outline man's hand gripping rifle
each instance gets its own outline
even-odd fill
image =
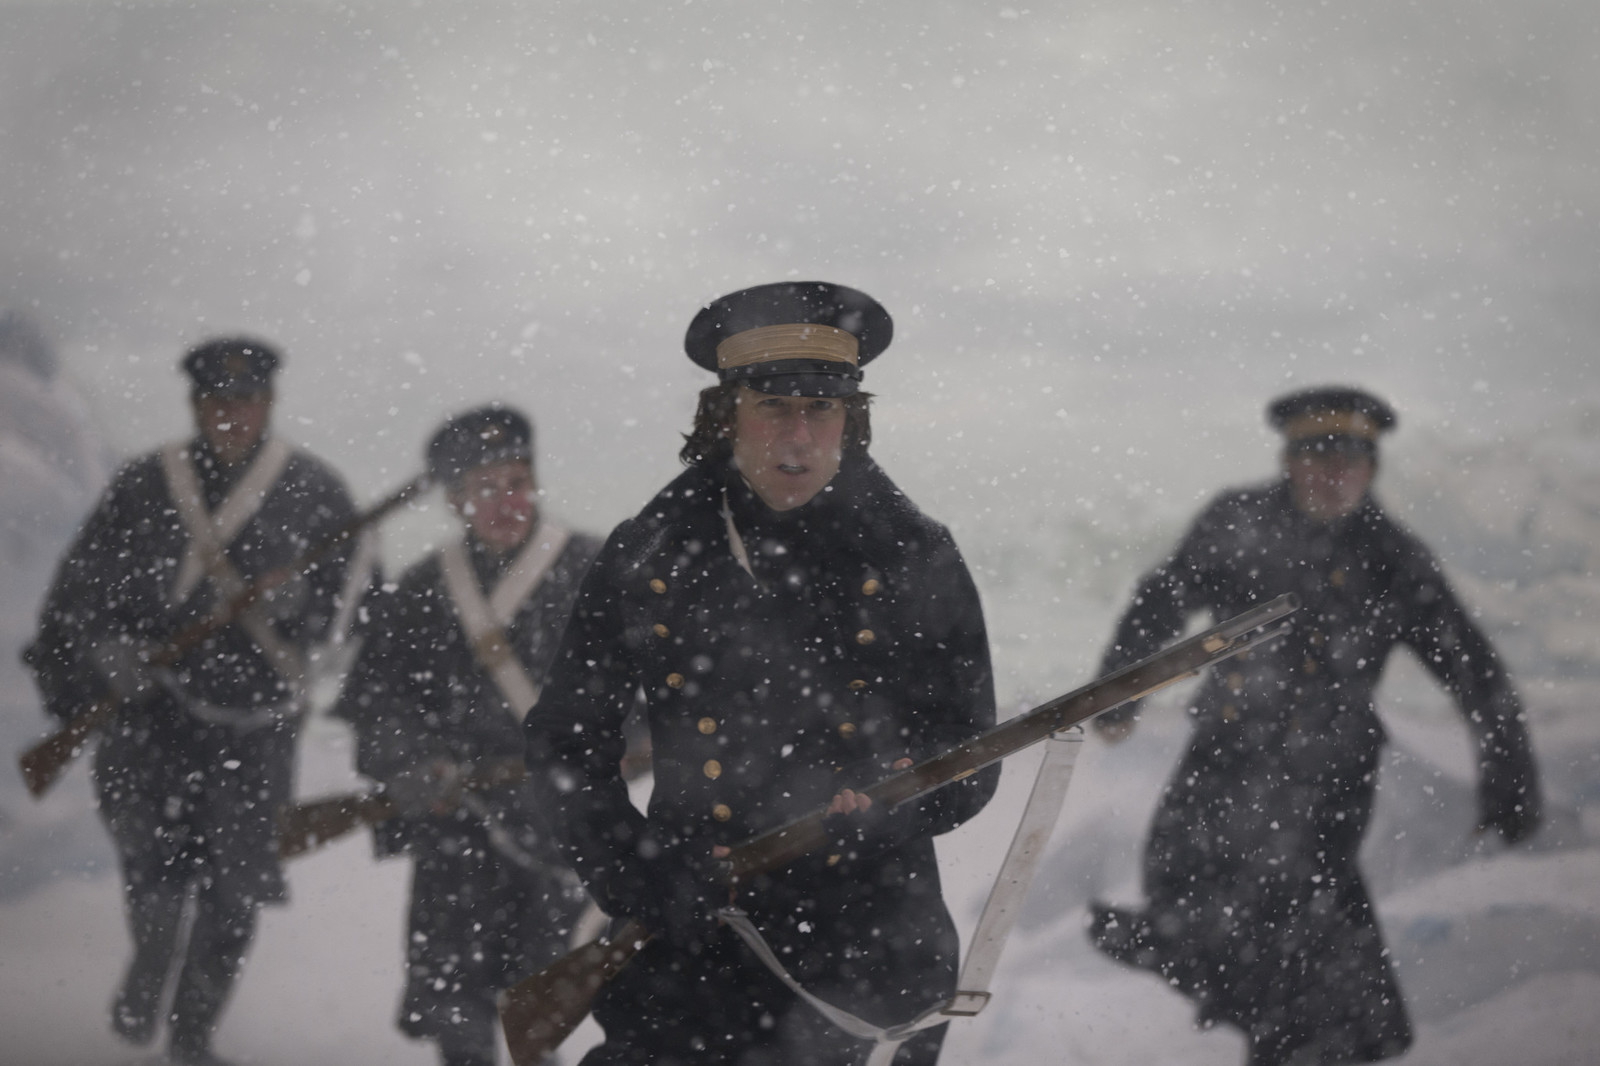
[[[1284,619],[1299,607],[1296,596],[1283,595],[1027,712],[941,754],[884,779],[864,790],[874,803],[892,807],[969,776],[988,765],[1113,708],[1151,694],[1214,664],[1281,637],[1290,628]],[[629,919],[613,937],[585,944],[502,994],[500,1016],[515,1066],[534,1066],[555,1050],[586,1016],[600,987],[623,968],[653,935],[641,922]],[[738,844],[721,864],[721,876],[731,887],[761,872],[781,868],[828,844],[823,809]]]

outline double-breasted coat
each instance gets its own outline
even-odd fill
[[[1104,660],[1106,670],[1137,660],[1182,633],[1187,618],[1202,611],[1220,620],[1287,591],[1303,601],[1288,637],[1212,671],[1194,700],[1192,739],[1158,806],[1143,864],[1148,908],[1140,915],[1101,913],[1096,931],[1104,948],[1123,959],[1157,969],[1198,1002],[1202,1019],[1230,1022],[1250,1035],[1254,1063],[1280,1062],[1313,1041],[1329,1061],[1370,1061],[1400,1053],[1411,1041],[1409,1022],[1356,860],[1371,811],[1384,731],[1373,707],[1373,691],[1393,650],[1408,646],[1455,700],[1472,732],[1480,763],[1480,820],[1516,840],[1538,819],[1539,795],[1528,735],[1517,694],[1487,639],[1461,606],[1429,550],[1368,497],[1356,512],[1332,522],[1316,522],[1293,507],[1286,481],[1224,493],[1202,512],[1170,558],[1142,579]]]
[[[712,845],[732,845],[824,806],[841,787],[871,784],[899,757],[925,758],[993,725],[994,703],[987,639],[976,591],[949,532],[916,509],[868,457],[853,456],[819,497],[789,512],[770,511],[723,463],[692,465],[611,536],[586,580],[553,673],[527,725],[530,772],[555,808],[560,844],[603,908],[663,931],[601,994],[595,1010],[608,1038],[585,1062],[847,1062],[861,1052],[779,985],[730,931],[713,926],[703,907],[723,903],[707,871]],[[879,808],[840,828],[833,848],[745,885],[737,898],[792,973],[810,990],[879,1024],[900,1023],[953,989],[957,942],[941,893],[932,837],[960,825],[987,803],[998,777],[993,768],[889,812]],[[641,688],[647,700],[656,779],[647,814],[633,808],[616,770],[627,710]],[[940,1030],[902,1051],[903,1061],[933,1061]]]
[[[527,782],[508,781],[470,791],[466,800],[447,815],[416,808],[376,827],[380,854],[409,854],[415,859],[408,919],[408,975],[398,1026],[413,1037],[439,1037],[458,1025],[493,1026],[495,995],[559,955],[585,902],[582,890],[560,861],[546,831],[537,795]],[[523,759],[521,721],[477,656],[449,589],[437,552],[413,566],[377,604],[362,649],[332,713],[353,723],[358,736],[358,770],[395,788],[442,760],[464,775],[494,773]],[[517,605],[505,633],[506,643],[528,678],[537,684],[554,658],[580,582],[601,544],[597,537],[574,532],[529,594]],[[512,557],[494,557],[468,536],[466,556],[480,588],[487,597]]]

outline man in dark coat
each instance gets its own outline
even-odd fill
[[[536,815],[537,799],[524,778],[522,723],[555,654],[580,582],[600,546],[599,538],[568,531],[537,507],[532,426],[523,414],[492,405],[454,417],[433,437],[428,450],[429,467],[464,526],[465,536],[413,566],[381,602],[334,712],[357,727],[359,765],[402,810],[401,816],[377,828],[378,845],[383,854],[408,853],[415,859],[408,931],[408,978],[398,1026],[412,1037],[437,1041],[445,1066],[493,1066],[496,1054],[496,995],[561,954],[585,898],[574,876],[563,868]]]
[[[148,661],[163,642],[231,597],[252,578],[284,565],[341,529],[355,513],[345,487],[328,466],[268,433],[278,353],[249,338],[222,338],[199,345],[182,362],[191,382],[197,435],[134,460],[119,472],[60,564],[27,659],[36,674],[48,712],[63,722],[107,694],[124,702],[101,738],[92,769],[101,809],[118,852],[135,952],[112,1009],[113,1028],[138,1045],[153,1039],[170,970],[179,970],[169,1016],[172,1059],[183,1064],[214,1063],[210,1037],[254,931],[258,906],[283,901],[286,889],[274,849],[273,813],[289,796],[308,654],[341,623],[365,588],[365,567],[349,565],[354,546],[342,547],[283,585],[168,669],[152,670]],[[185,946],[180,935],[188,897],[194,914]]]
[[[527,725],[529,771],[553,807],[561,845],[606,913],[639,919],[658,934],[600,994],[594,1011],[607,1037],[584,1064],[649,1063],[849,1063],[871,1049],[834,1029],[784,987],[711,911],[730,900],[712,867],[731,845],[825,806],[834,812],[832,846],[788,869],[752,879],[737,899],[789,970],[808,990],[880,1026],[903,1022],[953,991],[958,939],[941,894],[932,837],[961,825],[987,802],[998,778],[994,768],[890,811],[854,792],[892,770],[954,745],[993,725],[994,705],[986,632],[975,588],[948,531],[918,511],[869,457],[868,395],[857,390],[861,366],[888,345],[893,325],[882,307],[858,291],[823,283],[779,283],[736,292],[701,311],[685,342],[695,362],[718,371],[723,383],[702,392],[693,432],[680,455],[688,468],[611,536],[585,582],[551,679]],[[617,768],[624,716],[641,688],[647,700],[656,777],[647,815],[632,807]],[[933,1063],[943,1037],[942,1026],[908,1042],[896,1062]]]
[[[1142,657],[1180,634],[1188,617],[1204,611],[1220,619],[1288,591],[1303,600],[1290,636],[1208,677],[1195,700],[1193,739],[1159,803],[1144,861],[1145,910],[1137,912],[1097,907],[1092,936],[1112,957],[1159,972],[1198,1004],[1201,1021],[1233,1023],[1248,1035],[1250,1064],[1370,1062],[1400,1054],[1411,1044],[1411,1028],[1356,860],[1371,811],[1384,730],[1373,709],[1373,690],[1393,649],[1407,645],[1454,698],[1474,735],[1481,775],[1478,792],[1480,828],[1515,842],[1534,832],[1541,801],[1522,706],[1492,648],[1461,606],[1428,549],[1383,511],[1367,492],[1376,470],[1376,438],[1396,422],[1389,405],[1358,389],[1316,388],[1285,396],[1269,407],[1269,419],[1284,435],[1283,478],[1271,484],[1225,492],[1203,511],[1170,558],[1141,581],[1102,665],[1108,671]],[[1117,740],[1131,725],[1130,710],[1097,719],[1101,733]]]

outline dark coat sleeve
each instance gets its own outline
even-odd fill
[[[1395,597],[1403,618],[1400,640],[1414,650],[1424,666],[1452,696],[1472,731],[1479,764],[1478,802],[1480,827],[1495,829],[1513,843],[1538,827],[1542,805],[1537,770],[1522,705],[1506,670],[1484,633],[1470,618],[1446,580],[1435,557],[1415,538],[1397,531],[1391,548],[1398,574]]]
[[[437,657],[432,645],[440,639],[440,626],[451,618],[429,577],[434,568],[426,561],[406,574],[395,588],[371,598],[361,650],[342,684],[340,697],[330,713],[351,723],[357,735],[357,770],[382,783],[414,771],[448,754],[445,741],[426,728],[427,712],[438,697],[434,689],[437,673],[429,668]]]
[[[914,609],[921,627],[922,653],[913,655],[905,673],[906,755],[918,763],[952,748],[993,727],[996,717],[993,676],[986,628],[977,589],[954,541],[943,527],[935,527],[924,544],[907,553],[917,559],[915,586],[937,590]],[[977,814],[990,801],[1000,779],[998,764],[889,811],[878,807],[866,813],[828,818],[835,848],[846,848],[858,862],[915,839],[950,832]]]
[[[58,567],[43,604],[38,631],[23,658],[34,672],[47,713],[63,723],[106,694],[106,684],[96,663],[95,648],[109,638],[144,643],[165,637],[172,623],[171,612],[159,595],[161,561],[141,543],[152,517],[146,512],[166,497],[154,462],[147,457],[121,468],[81,528]]]
[[[346,591],[348,568],[359,546],[358,538],[348,538],[310,565],[303,574],[285,586],[292,600],[275,611],[272,599],[277,590],[270,591],[264,603],[280,631],[304,647],[330,638],[330,626],[340,612],[341,597]],[[321,547],[355,519],[356,509],[342,480],[329,467],[304,452],[296,453],[278,490],[286,496],[281,505],[282,513],[294,516],[297,525],[292,554],[297,555]],[[273,566],[257,564],[247,572],[257,574]],[[350,591],[355,595],[365,595],[366,587],[362,585]]]
[[[1228,501],[1225,496],[1207,507],[1186,532],[1175,549],[1164,561],[1141,577],[1129,605],[1117,623],[1111,643],[1102,657],[1100,673],[1108,673],[1149,656],[1181,636],[1191,615],[1210,606],[1219,573],[1216,558],[1219,547],[1218,530],[1227,526]],[[1137,715],[1139,704],[1137,700],[1099,716],[1106,723],[1128,721]]]
[[[549,818],[564,860],[578,873],[604,910],[612,914],[639,914],[638,894],[652,882],[648,869],[666,845],[649,835],[644,818],[632,804],[618,766],[626,747],[625,724],[638,686],[625,637],[618,572],[634,522],[625,522],[612,534],[583,581],[561,645],[540,698],[525,722],[526,754],[531,783]]]

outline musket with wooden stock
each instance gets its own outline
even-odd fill
[[[414,479],[370,509],[353,517],[329,536],[288,563],[260,575],[204,617],[186,625],[166,641],[149,660],[151,668],[170,667],[222,629],[236,621],[268,592],[297,576],[423,492],[433,483],[430,475],[424,474]],[[89,739],[115,716],[123,701],[106,696],[73,716],[62,728],[24,751],[19,758],[19,768],[30,793],[37,799],[49,789],[72,760],[81,753]]]
[[[289,859],[322,846],[359,828],[378,825],[400,814],[403,807],[381,791],[364,791],[340,794],[281,807],[276,816],[277,850],[280,859]],[[461,792],[482,791],[522,781],[527,774],[521,757],[489,760],[477,770],[460,779],[457,785]]]
[[[1288,593],[1048,702],[951,749],[881,780],[863,791],[876,803],[893,807],[970,776],[981,769],[1065,729],[1197,674],[1200,670],[1284,635],[1289,627],[1284,618],[1299,608],[1298,598]],[[639,921],[631,918],[612,936],[584,945],[501,994],[500,1016],[514,1066],[536,1066],[565,1040],[588,1013],[599,988],[621,970],[654,934]],[[781,868],[828,844],[824,808],[738,844],[719,865],[719,875],[732,888],[758,874]]]

